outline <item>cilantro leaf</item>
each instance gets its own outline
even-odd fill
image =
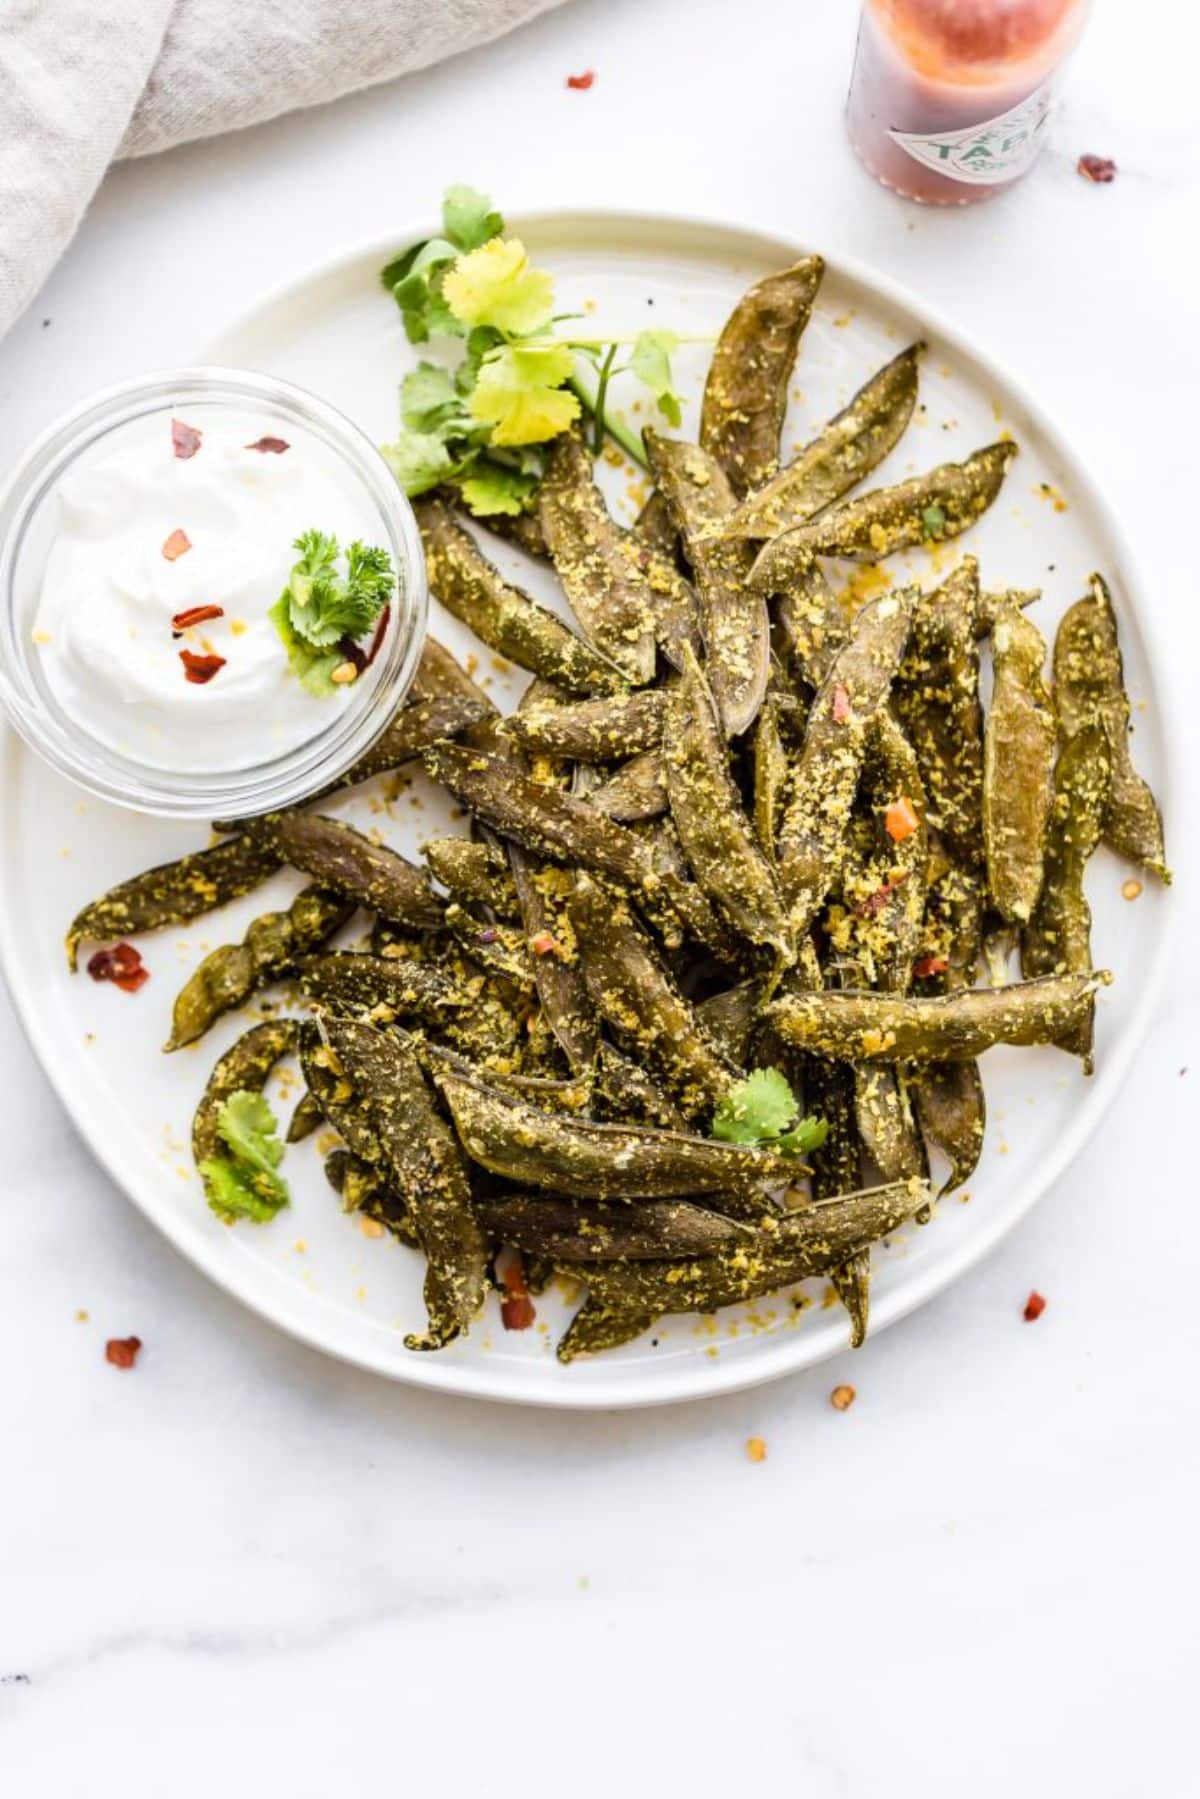
[[[469,327],[489,325],[507,334],[528,335],[547,326],[553,313],[553,280],[548,272],[531,268],[524,245],[517,239],[494,238],[460,258],[444,275],[442,286],[443,299],[457,320]]]
[[[217,1121],[218,1134],[237,1159],[268,1173],[277,1168],[284,1154],[284,1146],[277,1136],[277,1122],[265,1097],[261,1092],[238,1089],[222,1104]]]
[[[290,589],[286,588],[267,613],[286,651],[290,668],[305,689],[317,697],[327,697],[336,691],[331,674],[344,658],[338,649],[322,651],[305,642],[295,631],[291,622],[290,610],[292,598]]]
[[[666,330],[644,330],[635,340],[628,367],[656,398],[659,409],[671,425],[679,427],[682,417],[681,401],[674,390],[670,359],[678,344],[677,334]]]
[[[383,269],[381,279],[400,307],[407,336],[411,342],[424,342],[434,335],[462,335],[462,327],[443,298],[443,278],[458,256],[457,246],[446,238],[433,238],[406,251]]]
[[[490,457],[481,456],[472,461],[469,471],[458,479],[456,484],[465,503],[473,514],[482,517],[503,514],[514,516],[522,512],[538,483],[538,472],[526,472]]]
[[[566,430],[580,414],[580,400],[562,385],[572,374],[575,360],[569,347],[551,344],[535,347],[510,344],[493,351],[482,364],[470,402],[471,415],[492,427],[491,442],[501,445],[521,445],[542,442]]]
[[[475,249],[490,239],[503,233],[504,222],[499,212],[492,209],[490,198],[467,185],[457,184],[447,189],[443,199],[442,218],[445,236],[465,251]]]
[[[207,1158],[199,1165],[210,1207],[221,1217],[247,1217],[258,1223],[268,1222],[290,1201],[287,1185],[277,1171],[285,1149],[277,1134],[277,1122],[263,1094],[239,1089],[223,1103],[217,1118],[217,1130],[230,1155]]]
[[[403,424],[410,430],[422,433],[438,433],[450,417],[462,412],[462,396],[452,372],[434,363],[423,361],[403,377],[400,392],[400,408]]]
[[[800,1155],[820,1146],[827,1134],[827,1122],[815,1117],[798,1118],[799,1106],[791,1086],[780,1070],[771,1067],[758,1069],[731,1087],[722,1097],[715,1110],[711,1134],[716,1139],[730,1143],[768,1146],[786,1155]]]
[[[411,498],[430,490],[454,473],[457,464],[439,435],[408,430],[402,432],[392,444],[381,446],[381,452],[399,484]]]

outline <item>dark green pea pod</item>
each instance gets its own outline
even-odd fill
[[[979,590],[975,603],[975,634],[977,639],[985,639],[990,635],[1002,610],[1011,606],[1023,610],[1038,602],[1042,596],[1041,589],[1006,588],[1001,590]]]
[[[580,1334],[574,1337],[575,1320],[558,1348],[559,1360],[569,1361],[598,1336],[611,1343],[629,1339],[619,1331],[621,1322],[634,1319],[641,1321],[674,1312],[714,1312],[725,1306],[756,1299],[816,1275],[829,1274],[896,1229],[930,1201],[927,1184],[916,1180],[851,1194],[801,1208],[769,1221],[773,1229],[762,1229],[753,1247],[740,1241],[707,1257],[593,1266],[587,1270],[588,1298],[583,1310],[593,1315]],[[601,1329],[606,1318],[613,1321],[607,1334]]]
[[[711,1194],[714,1207],[733,1216],[756,1216],[768,1207],[765,1190],[785,1184],[795,1174],[797,1165],[774,1153],[695,1136],[634,1125],[598,1124],[542,1112],[522,1101],[440,1066],[434,1073],[467,1153],[480,1165],[515,1182],[591,1199],[667,1198]]]
[[[860,1182],[863,1156],[858,1127],[854,1068],[814,1056],[803,1059],[805,1109],[824,1119],[827,1134],[822,1145],[810,1154],[812,1198],[819,1202],[856,1189]],[[871,1270],[870,1252],[864,1248],[830,1272],[830,1281],[851,1322],[850,1345],[856,1349],[865,1341],[869,1322]]]
[[[1021,968],[1026,979],[1061,972],[1085,972],[1092,967],[1090,940],[1091,913],[1084,889],[1085,868],[1101,839],[1112,796],[1113,761],[1109,739],[1102,723],[1083,725],[1060,749],[1054,775],[1054,794],[1047,831],[1044,880],[1036,908],[1021,934]]]
[[[677,1105],[640,1065],[623,1055],[602,1038],[598,1045],[592,1080],[592,1113],[599,1122],[639,1123],[668,1131],[687,1131],[687,1121]]]
[[[286,1134],[287,1144],[294,1144],[305,1140],[324,1124],[324,1114],[315,1096],[306,1090],[301,1096],[293,1111]]]
[[[640,1336],[654,1325],[659,1313],[614,1307],[610,1310],[592,1302],[590,1297],[575,1315],[557,1346],[556,1354],[560,1363],[566,1364],[585,1354],[592,1355],[620,1347]],[[579,1269],[568,1265],[565,1272],[578,1277]]]
[[[776,860],[776,842],[790,769],[788,755],[779,727],[779,712],[790,704],[783,695],[769,691],[754,727],[753,770],[753,818],[755,834],[762,850],[773,866]]]
[[[517,665],[546,678],[575,694],[619,691],[626,684],[619,668],[572,632],[559,619],[519,589],[506,582],[440,500],[421,499],[415,506],[421,528],[431,592],[488,646]]]
[[[478,995],[473,986],[458,981],[440,965],[410,958],[342,951],[306,958],[299,965],[301,991],[322,1008],[351,1015],[373,1015],[383,1019],[417,1022],[436,1027],[478,1004]]]
[[[770,630],[765,601],[746,584],[753,553],[745,543],[717,536],[735,505],[735,494],[719,463],[695,445],[663,437],[648,427],[643,435],[651,467],[681,535],[694,578],[709,677],[728,737],[739,736],[751,726],[765,694],[769,670]]]
[[[488,907],[500,918],[510,922],[519,916],[519,903],[509,867],[503,854],[487,843],[463,837],[450,837],[427,841],[421,850],[434,877],[461,904],[480,904]]]
[[[193,1118],[192,1135],[193,1156],[197,1165],[208,1159],[224,1156],[226,1152],[218,1127],[222,1107],[233,1094],[240,1091],[261,1092],[275,1065],[296,1048],[298,1027],[292,1019],[279,1018],[266,1021],[245,1032],[215,1065]]]
[[[419,1248],[420,1242],[402,1197],[379,1169],[343,1149],[333,1151],[324,1161],[323,1170],[327,1180],[341,1200],[341,1209],[347,1213],[362,1212],[378,1221],[408,1247]]]
[[[992,634],[994,680],[984,739],[983,823],[989,895],[993,907],[1005,921],[1022,925],[1030,919],[1042,888],[1046,831],[1052,796],[1055,720],[1043,673],[1045,643],[1036,626],[1013,606],[1001,611]]]
[[[363,782],[375,775],[393,770],[416,758],[431,744],[444,738],[455,738],[492,716],[496,710],[484,694],[446,693],[412,700],[397,710],[378,738],[334,785],[308,798],[309,805],[329,792]]]
[[[642,506],[630,534],[639,546],[647,549],[658,556],[673,563],[677,562],[680,547],[678,533],[663,495],[655,489]]]
[[[929,1171],[924,1145],[915,1121],[906,1083],[894,1068],[880,1062],[854,1066],[856,1122],[862,1144],[884,1181],[903,1180],[913,1176],[927,1180]]]
[[[796,763],[778,842],[779,873],[795,939],[806,934],[826,894],[841,876],[847,845],[847,824],[857,789],[871,724],[884,706],[907,639],[914,598],[912,589],[892,590],[863,607],[855,620],[852,636],[833,659],[810,712],[803,751]]]
[[[443,1121],[413,1049],[396,1032],[384,1033],[355,1020],[327,1019],[323,1028],[330,1048],[366,1112],[381,1149],[381,1162],[400,1193],[429,1262],[424,1289],[430,1325],[426,1335],[406,1338],[408,1348],[439,1348],[466,1330],[482,1306],[487,1288],[485,1234],[471,1197],[466,1171],[454,1135]]]
[[[678,540],[667,516],[672,549],[666,554],[641,535],[636,526],[625,539],[645,582],[648,603],[652,609],[651,625],[659,650],[672,667],[680,668],[683,648],[690,645],[699,655],[703,648],[697,596],[690,582],[679,570],[674,548]]]
[[[920,342],[907,348],[873,376],[852,399],[790,463],[764,485],[756,487],[730,517],[724,529],[728,536],[764,540],[805,524],[869,474],[881,462],[903,435],[915,406],[918,382],[918,357],[924,346]]]
[[[835,658],[850,638],[850,626],[847,614],[816,561],[808,560],[774,599],[774,607],[780,658],[806,684],[818,690],[827,678]]]
[[[708,1037],[695,1011],[676,986],[621,898],[581,876],[567,906],[588,996],[596,1015],[606,1024],[626,1053],[660,1080],[689,1120],[711,1111],[734,1077],[734,1071]]]
[[[1104,973],[1048,977],[991,990],[978,989],[925,998],[843,990],[789,994],[768,1006],[767,1017],[784,1039],[798,1047],[843,1060],[904,1063],[972,1059],[996,1044],[1050,1044],[1086,1058],[1090,1057],[1094,995],[1111,977]]]
[[[301,890],[287,910],[264,914],[251,923],[241,944],[219,946],[202,960],[175,1000],[171,1036],[164,1048],[168,1053],[199,1039],[222,1014],[238,1007],[256,991],[293,972],[300,958],[318,947],[350,917],[356,907],[341,896],[314,886]]]
[[[519,903],[526,948],[543,1014],[572,1071],[578,1075],[594,1062],[599,1032],[587,999],[587,991],[570,930],[564,927],[564,915],[569,923],[571,879],[560,870],[540,866],[519,846],[510,842],[508,852]]]
[[[725,735],[714,694],[693,654],[687,650],[683,673],[671,695],[664,740],[668,796],[673,821],[698,884],[743,941],[772,949],[779,964],[790,961],[787,922],[772,866],[756,841],[731,773]]]
[[[493,980],[506,983],[525,999],[533,998],[537,986],[523,930],[519,925],[487,924],[453,902],[446,910],[444,923],[466,955]]]
[[[830,1273],[830,1281],[849,1318],[850,1324],[850,1347],[854,1349],[862,1347],[868,1335],[870,1306],[871,1259],[870,1250],[862,1250]]]
[[[772,593],[783,589],[814,555],[873,561],[916,545],[946,541],[966,530],[995,501],[1008,466],[1018,447],[1008,440],[977,451],[962,463],[943,464],[926,474],[833,506],[809,523],[782,534],[764,546],[751,571],[748,584],[758,592]]]
[[[361,1163],[379,1170],[383,1163],[383,1151],[377,1129],[362,1100],[346,1076],[339,1060],[326,1042],[319,1021],[308,1018],[299,1027],[299,1052],[301,1067],[310,1094],[327,1121],[340,1135],[354,1158]]]
[[[543,561],[549,560],[550,552],[536,511],[525,511],[513,515],[493,514],[477,521],[485,525],[488,530],[506,542],[514,544],[536,560]]]
[[[696,1005],[695,1012],[702,1028],[711,1038],[728,1061],[735,1066],[742,1067],[749,1065],[752,1040],[765,995],[765,982],[756,979],[742,982],[733,987],[716,993]]]
[[[868,932],[873,924],[880,937],[874,952],[875,972],[873,984],[889,992],[906,992],[922,937],[929,844],[926,822],[928,800],[917,756],[904,731],[890,711],[882,707],[870,726],[862,780],[862,797],[874,817],[879,848],[874,859],[882,878],[867,902],[872,917],[862,921]]]
[[[542,532],[568,600],[588,639],[636,685],[653,680],[656,661],[653,596],[628,535],[613,520],[594,477],[594,460],[577,429],[554,438],[537,493],[537,513]]]
[[[978,568],[974,558],[966,557],[937,591],[922,595],[914,611],[912,633],[892,691],[895,710],[913,747],[925,792],[929,819],[956,857],[968,867],[981,868],[984,860],[983,823],[984,723],[979,694],[979,665],[975,624],[978,595]]]
[[[648,1201],[636,1206],[618,1202],[589,1203],[540,1195],[506,1194],[479,1202],[487,1232],[495,1239],[525,1253],[543,1255],[560,1264],[710,1255],[737,1242],[753,1242],[755,1234],[752,1226],[719,1215],[687,1200]]]
[[[493,701],[474,681],[438,640],[427,634],[408,696],[414,702],[440,698],[459,699],[484,707],[486,716],[495,716],[499,713]]]
[[[761,279],[742,296],[725,324],[714,351],[702,404],[700,438],[703,449],[723,467],[738,495],[762,485],[778,468],[781,432],[787,408],[788,386],[800,337],[809,320],[824,271],[823,259],[812,254],[789,268]]]
[[[1130,748],[1130,705],[1126,690],[1114,608],[1107,585],[1099,574],[1090,576],[1090,594],[1070,608],[1060,624],[1054,647],[1054,701],[1062,733],[1068,737],[1098,718],[1108,736],[1112,767],[1112,791],[1104,825],[1104,839],[1115,851],[1168,881],[1161,814],[1150,788],[1133,766]]]
[[[911,1087],[918,1122],[927,1139],[949,1157],[950,1171],[941,1191],[942,1195],[964,1185],[975,1169],[982,1149],[986,1123],[986,1103],[978,1065],[973,1059],[925,1064]]]
[[[654,687],[622,696],[605,697],[547,708],[524,708],[507,719],[505,729],[521,748],[532,753],[593,763],[621,761],[660,744],[669,694],[663,689]]]
[[[623,765],[608,781],[593,789],[588,797],[593,808],[616,823],[646,822],[662,816],[668,810],[665,763],[660,748],[642,752]]]
[[[77,968],[78,946],[84,940],[111,941],[184,923],[208,913],[257,888],[279,868],[282,858],[274,846],[242,834],[228,841],[156,867],[117,885],[78,913],[65,937],[70,969]]]
[[[921,991],[933,992],[974,984],[982,946],[983,909],[985,896],[981,876],[975,869],[965,868],[949,856],[935,833],[931,833],[931,849],[920,955],[946,964],[945,979],[933,986],[923,985]]]
[[[340,820],[313,813],[279,813],[256,820],[246,829],[292,866],[310,875],[315,881],[391,921],[418,930],[436,930],[443,924],[444,906],[431,887],[426,870],[416,868],[395,851],[372,840]]]

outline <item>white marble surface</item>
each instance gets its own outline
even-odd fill
[[[736,1791],[770,1778],[810,1799],[1085,1792],[1101,1798],[1200,1791],[1191,1726],[1196,1651],[1200,1242],[1190,1130],[1199,1075],[1196,973],[1181,971],[1108,1126],[1019,1234],[955,1290],[856,1355],[764,1390],[666,1412],[583,1418],[436,1400],[328,1363],[247,1316],[174,1257],[89,1159],[5,1007],[0,1015],[5,1161],[0,1291],[0,1783],[20,1799],[270,1792],[314,1799],[341,1792]],[[975,327],[1076,437],[1121,512],[1167,628],[1189,750],[1200,751],[1189,659],[1200,649],[1193,556],[1199,194],[1190,131],[1200,30],[1175,0],[1100,0],[1042,166],[1015,196],[960,215],[914,211],[876,188],[851,160],[838,120],[854,34],[850,0],[584,0],[486,52],[325,110],[116,172],[44,297],[0,349],[0,450],[5,456],[90,385],[177,360],[265,288],[429,210],[448,178],[488,182],[506,205],[633,204],[740,216],[874,262]],[[1189,919],[1194,803],[1169,820]],[[1084,149],[1117,157],[1117,183],[1093,189],[1072,172]],[[105,1365],[103,1339],[135,1331],[146,1346],[132,1374]],[[1019,1312],[1035,1284],[1050,1304],[1034,1327]],[[842,1379],[860,1395],[844,1416],[827,1399]],[[595,67],[591,93],[567,93],[565,74]],[[745,1456],[751,1433],[768,1440],[764,1465]]]

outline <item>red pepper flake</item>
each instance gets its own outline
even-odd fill
[[[179,420],[171,418],[171,434],[173,453],[177,459],[191,459],[202,445],[202,431]]]
[[[909,877],[908,871],[902,871],[883,882],[879,888],[862,901],[855,909],[858,915],[864,917],[877,916],[886,904],[890,894],[902,885]]]
[[[919,979],[926,978],[947,973],[949,968],[949,963],[946,957],[934,955],[927,955],[916,960],[913,965],[913,977]]]
[[[1035,1290],[1030,1293],[1023,1310],[1023,1317],[1026,1322],[1034,1322],[1040,1317],[1046,1308],[1047,1301],[1040,1293]]]
[[[290,447],[289,442],[278,437],[266,435],[254,442],[244,446],[247,450],[279,455],[285,453]]]
[[[381,648],[390,622],[391,612],[391,605],[387,604],[383,609],[376,624],[375,630],[366,656],[364,665],[367,669],[372,665]]]
[[[107,1340],[105,1348],[105,1357],[107,1362],[120,1369],[127,1370],[133,1368],[142,1345],[141,1339],[134,1335],[123,1339],[115,1338]]]
[[[562,947],[552,933],[545,929],[534,934],[529,941],[529,948],[536,956],[560,955]]]
[[[840,682],[834,688],[832,698],[832,716],[835,722],[841,724],[847,722],[853,714],[849,692]]]
[[[111,981],[123,991],[131,993],[138,991],[150,977],[150,972],[144,965],[139,951],[127,942],[120,942],[110,949],[97,950],[87,962],[87,972],[95,982]]]
[[[1089,153],[1081,156],[1077,164],[1077,172],[1083,177],[1094,184],[1107,184],[1113,181],[1117,172],[1117,166],[1114,160]]]
[[[164,542],[162,548],[162,555],[169,561],[175,561],[192,548],[191,542],[183,530],[177,528],[171,532]]]
[[[354,668],[356,673],[360,675],[371,666],[379,652],[390,618],[391,608],[389,604],[384,609],[377,621],[370,645],[366,651],[352,638],[345,634],[339,639],[337,647],[340,653]]]
[[[179,652],[180,659],[184,666],[185,678],[192,684],[207,684],[226,664],[226,659],[214,653],[199,653],[184,649]]]
[[[204,604],[180,611],[172,619],[172,629],[177,632],[181,632],[203,623],[224,617],[224,609],[218,604]]]
[[[537,1314],[526,1285],[522,1258],[517,1251],[506,1251],[503,1258],[503,1266],[497,1265],[497,1271],[504,1287],[504,1296],[501,1301],[501,1317],[505,1330],[524,1330],[532,1325]]]
[[[566,85],[568,89],[578,91],[587,91],[593,86],[595,79],[595,72],[590,69],[578,75],[569,75],[566,79]]]
[[[913,804],[907,796],[902,795],[887,807],[884,816],[885,829],[892,840],[898,843],[904,841],[919,829],[919,821]]]

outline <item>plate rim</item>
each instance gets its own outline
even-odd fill
[[[263,1320],[320,1353],[394,1381],[467,1398],[565,1411],[629,1409],[703,1399],[747,1389],[814,1366],[849,1346],[848,1322],[836,1345],[816,1345],[801,1332],[782,1331],[752,1360],[697,1357],[622,1381],[591,1378],[578,1384],[548,1383],[539,1391],[498,1362],[459,1363],[411,1354],[407,1361],[373,1353],[369,1342],[332,1342],[322,1328],[322,1307],[292,1317],[293,1295],[278,1295],[249,1265],[223,1261],[219,1245],[191,1237],[141,1178],[117,1166],[116,1152],[106,1143],[102,1116],[81,1093],[59,1083],[54,1071],[54,1044],[23,974],[10,908],[0,905],[0,971],[25,1036],[74,1128],[113,1182],[179,1255]],[[1024,384],[996,362],[971,332],[901,282],[839,249],[823,257],[828,269],[920,320],[924,331],[976,365],[1024,412],[1094,509],[1115,553],[1122,587],[1144,643],[1164,745],[1160,800],[1166,814],[1180,780],[1180,737],[1160,624],[1148,603],[1140,572],[1120,516],[1069,437]],[[1148,966],[1131,1017],[1043,1166],[1007,1205],[949,1255],[873,1306],[872,1337],[935,1298],[991,1253],[1047,1193],[1089,1140],[1104,1111],[1120,1090],[1157,1008],[1178,923],[1179,902],[1169,887],[1161,894],[1161,925],[1147,951]],[[617,234],[632,223],[671,236],[686,232],[745,244],[747,257],[766,252],[792,258],[814,251],[791,233],[705,214],[621,207],[523,210],[508,221],[515,230]],[[354,244],[274,287],[219,327],[198,355],[208,361],[217,345],[288,302],[296,303],[318,281],[334,281],[360,262],[390,256],[396,242],[419,241],[420,228]],[[7,720],[0,741],[0,831],[9,824],[20,740]]]

